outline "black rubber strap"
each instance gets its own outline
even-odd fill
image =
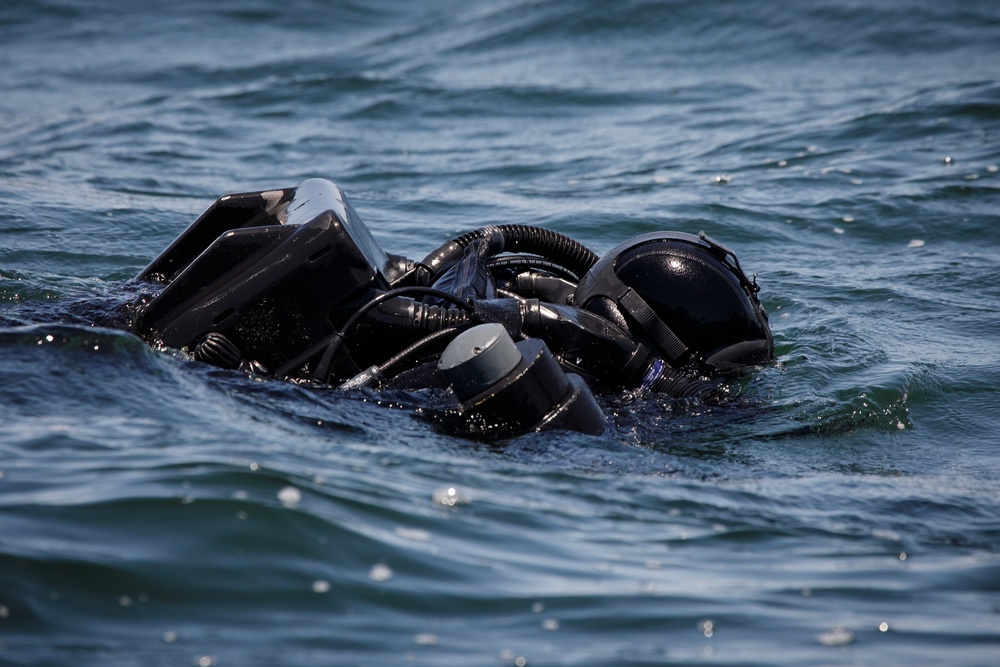
[[[689,354],[690,350],[669,327],[664,323],[641,297],[630,288],[617,299],[621,305],[625,307],[629,315],[633,317],[668,357],[671,362],[676,362]]]

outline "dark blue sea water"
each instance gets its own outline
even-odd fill
[[[107,0],[5,0],[0,15],[0,665],[45,665],[996,665],[1000,662],[1000,6],[994,0],[614,2],[221,0],[154,3]],[[734,247],[761,284],[776,338],[778,362],[747,377],[738,402],[709,408],[643,398],[611,398],[609,431],[600,437],[544,433],[491,447],[441,435],[415,414],[406,396],[342,393],[256,380],[150,349],[128,332],[93,326],[102,307],[132,298],[131,279],[220,194],[292,186],[314,175],[338,182],[387,251],[418,258],[456,234],[494,223],[536,224],[567,234],[601,252],[638,233],[664,229],[704,231]]]

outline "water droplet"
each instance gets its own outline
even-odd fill
[[[840,627],[836,627],[817,636],[819,643],[825,646],[843,646],[851,643],[855,640],[852,632]]]
[[[910,248],[917,248],[922,247],[926,244],[924,240],[917,239],[913,239],[908,242],[907,247]]]
[[[414,643],[420,646],[434,646],[438,645],[439,641],[438,637],[436,635],[429,633],[420,633],[414,636]]]
[[[901,561],[905,561],[907,558],[907,554],[904,552],[903,552],[899,554],[899,560]]]
[[[131,607],[133,603],[132,599],[128,595],[124,595],[119,598],[118,602],[119,602],[120,606],[125,607]]]
[[[215,662],[214,658],[210,656],[201,656],[195,659],[195,664],[199,667],[211,667]]]
[[[177,641],[179,637],[178,633],[174,631],[165,631],[162,635],[162,641],[166,643],[172,643]]]
[[[997,173],[1000,169],[997,165],[988,165],[985,170],[989,173]]]
[[[541,602],[536,602],[532,604],[531,609],[533,613],[538,614],[544,611],[544,604]]]
[[[553,632],[558,630],[560,626],[559,621],[555,619],[545,619],[542,623],[542,628],[547,631],[551,631]]]
[[[846,215],[841,218],[842,222],[847,223],[851,223],[855,221],[855,218],[852,216]]]
[[[279,491],[277,495],[278,499],[286,506],[291,506],[297,504],[301,499],[301,492],[295,486],[286,486]]]
[[[247,520],[248,518],[248,513],[245,511],[237,511],[236,514],[236,518],[239,520]]]
[[[880,632],[887,632],[889,629],[889,625],[888,623],[883,621],[879,624],[878,628]]]
[[[317,579],[312,584],[312,590],[316,593],[320,594],[329,592],[331,587],[329,582],[322,579]]]
[[[393,576],[392,570],[384,564],[377,564],[369,571],[369,578],[374,581],[379,582],[384,582],[390,580]]]
[[[394,530],[394,534],[404,539],[420,542],[426,542],[430,540],[430,533],[425,530],[412,528],[396,527]]]
[[[834,226],[833,231],[836,234],[844,234],[845,230],[839,227]]]
[[[953,164],[954,162],[953,158],[950,156],[945,156],[943,159],[943,163],[949,165]]]
[[[901,536],[897,531],[890,530],[886,529],[872,529],[872,535],[877,538],[894,541],[900,540]]]
[[[722,185],[731,183],[732,177],[728,175],[717,175],[713,181],[717,184],[722,184]]]
[[[4,619],[9,618],[10,614],[10,609],[3,605],[0,605],[0,619]]]
[[[703,632],[704,636],[708,638],[712,637],[714,633],[714,621],[706,619],[699,624],[699,630]]]
[[[780,160],[777,162],[777,166],[782,168],[787,166],[787,164],[788,164],[786,160]]]
[[[454,487],[447,487],[449,488],[436,490],[433,495],[434,501],[439,504],[450,507],[467,504],[468,500]]]

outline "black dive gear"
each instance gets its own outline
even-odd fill
[[[549,259],[579,278],[599,259],[591,250],[570,238],[548,229],[524,225],[500,225],[480,228],[450,241],[435,250],[416,266],[417,280],[424,284],[431,282],[447,267],[462,256],[464,249],[473,242],[482,240],[488,243],[487,253],[491,257],[506,252],[523,252]]]
[[[580,281],[574,300],[578,306],[608,318],[634,334],[638,339],[648,341],[676,367],[700,363],[716,368],[725,369],[765,363],[773,358],[773,341],[767,315],[758,298],[759,287],[756,280],[747,277],[733,251],[701,232],[698,236],[677,232],[654,232],[626,241],[605,254]]]
[[[507,437],[531,431],[562,429],[598,435],[605,429],[606,418],[583,379],[578,375],[565,373],[542,339],[529,339],[515,343],[501,324],[478,325],[459,334],[441,354],[438,368],[450,384],[440,403],[441,410],[437,419],[453,433],[469,436]]]
[[[747,278],[733,252],[703,234],[661,233],[643,235],[614,248],[602,258],[572,239],[551,231],[524,225],[486,226],[445,243],[419,262],[384,252],[336,184],[313,178],[293,188],[222,196],[137,277],[163,287],[159,294],[143,296],[133,306],[133,329],[152,345],[189,350],[195,359],[221,367],[295,381],[317,382],[350,388],[443,390],[434,413],[441,428],[471,438],[501,438],[533,430],[566,429],[599,434],[606,422],[590,388],[644,390],[712,402],[720,399],[717,384],[693,371],[765,363],[773,357],[773,343],[755,279]]]
[[[335,322],[345,320],[375,290],[389,289],[387,270],[391,263],[337,186],[325,180],[310,179],[293,189],[223,196],[139,275],[139,279],[166,283],[166,287],[153,299],[137,307],[135,328],[146,340],[165,347],[195,349],[209,333],[225,336],[241,353],[241,357],[273,372],[282,369],[282,376],[299,377],[308,373],[312,358],[303,359],[297,368],[287,368],[288,362],[301,356],[301,352],[335,331]]]

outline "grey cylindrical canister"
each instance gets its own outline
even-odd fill
[[[454,392],[461,400],[465,400],[485,391],[510,373],[522,360],[522,356],[511,337],[501,324],[491,323],[476,326],[461,333],[449,344],[440,357],[438,367],[451,385]]]

